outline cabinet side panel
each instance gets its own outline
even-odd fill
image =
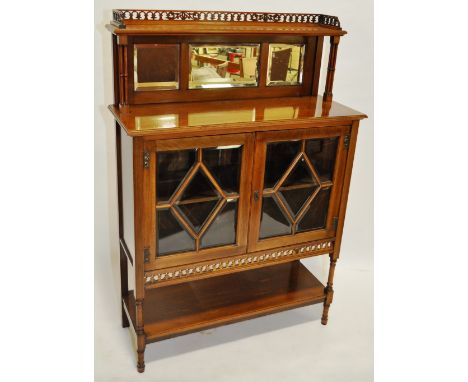
[[[135,291],[135,274],[133,266],[127,258],[127,266],[129,270],[128,273],[128,290],[131,291]]]
[[[134,223],[134,200],[133,177],[133,145],[132,138],[128,136],[121,127],[121,133],[122,181],[123,218],[123,236],[129,250],[133,258],[135,258],[135,246]]]

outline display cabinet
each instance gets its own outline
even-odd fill
[[[322,324],[326,324],[333,295],[334,271],[339,254],[359,122],[365,115],[333,101],[332,92],[338,44],[344,33],[336,17],[312,14],[245,13],[237,12],[113,10],[113,20],[107,27],[112,33],[114,72],[114,103],[109,108],[116,122],[122,322],[135,336],[138,372],[144,371],[144,353],[146,344],[179,335],[310,304],[324,303]],[[328,281],[325,286],[299,261],[304,258],[327,254],[331,260]],[[318,95],[320,73],[325,37],[330,41],[324,97]]]

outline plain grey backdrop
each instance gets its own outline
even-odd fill
[[[373,34],[373,0],[295,1],[255,1],[239,0],[235,2],[192,1],[125,1],[95,0],[95,7],[95,290],[95,381],[260,381],[264,380],[281,381],[292,379],[299,381],[371,381],[373,377]],[[338,16],[348,34],[342,38],[339,46],[334,88],[334,100],[366,113],[369,118],[361,122],[350,192],[341,253],[335,276],[335,299],[330,309],[329,324],[324,328],[320,323],[321,306],[307,307],[149,345],[146,351],[146,372],[140,376],[136,371],[134,350],[128,330],[122,329],[120,321],[117,206],[114,126],[112,117],[106,106],[113,101],[110,33],[104,27],[110,21],[112,8],[167,9],[204,9],[223,10],[322,13]],[[305,260],[306,265],[323,281],[328,272],[328,257]]]

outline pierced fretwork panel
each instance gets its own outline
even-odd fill
[[[289,235],[300,232],[324,229],[326,224],[331,192],[333,187],[333,176],[336,158],[338,137],[332,138],[297,140],[267,143],[260,231],[260,238],[265,239],[271,237]]]
[[[157,255],[161,256],[207,248],[236,244],[236,234],[240,181],[242,150],[242,145],[209,147],[184,150],[157,152],[156,183],[156,210],[157,222],[156,229]]]

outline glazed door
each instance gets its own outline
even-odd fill
[[[247,239],[248,206],[250,197],[250,181],[253,159],[253,134],[236,134],[222,136],[185,139],[173,139],[147,142],[146,148],[150,153],[150,180],[153,220],[152,240],[150,254],[155,254],[146,262],[146,268],[154,269],[185,264],[242,253],[246,251]]]
[[[256,139],[251,221],[249,236],[249,252],[331,237],[335,236],[334,218],[338,216],[339,201],[341,192],[346,153],[345,136],[349,131],[349,127],[330,127],[302,130],[258,133]]]

